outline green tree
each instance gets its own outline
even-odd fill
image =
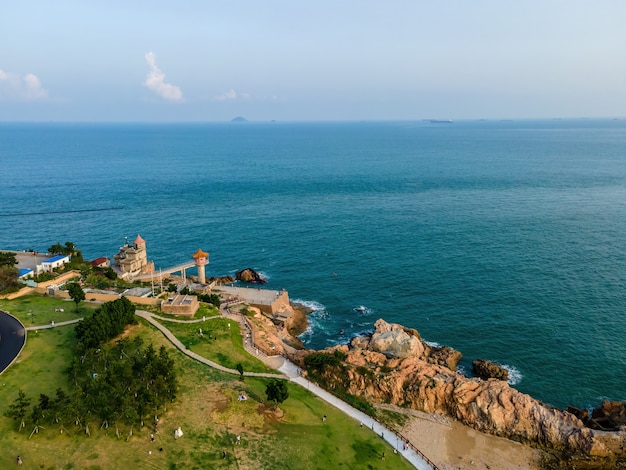
[[[16,265],[17,261],[15,253],[7,252],[0,252],[0,266],[8,266],[12,267]]]
[[[57,243],[48,248],[48,253],[58,255],[65,254],[65,247],[59,243]]]
[[[11,404],[4,414],[7,418],[8,417],[20,422],[18,430],[21,430],[25,425],[25,417],[30,405],[31,399],[27,397],[25,393],[20,389],[18,391],[18,396],[14,403]]]
[[[278,379],[271,379],[268,383],[265,391],[268,401],[273,401],[276,406],[281,403],[285,401],[289,396],[286,381]]]
[[[78,311],[78,305],[80,302],[85,300],[86,296],[84,291],[80,285],[76,282],[68,283],[67,289],[68,293],[76,305],[76,311]]]
[[[240,374],[240,379],[243,380],[244,376],[244,371],[243,367],[241,363],[237,363],[236,365],[236,369]]]

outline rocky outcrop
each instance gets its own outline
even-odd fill
[[[228,276],[212,277],[207,278],[207,283],[210,284],[215,283],[215,285],[226,285],[231,284],[235,282],[235,278],[230,275],[226,275]]]
[[[473,370],[474,374],[483,379],[488,379],[492,378],[505,381],[508,380],[508,370],[492,362],[482,359],[477,359],[472,362]]]
[[[567,411],[577,416],[586,426],[596,430],[609,431],[617,431],[626,426],[626,402],[612,402],[604,399],[600,407],[593,409],[590,417],[588,410],[582,410],[571,406],[567,408]]]
[[[388,358],[401,357],[418,357],[422,356],[425,350],[418,332],[415,330],[408,329],[398,324],[389,324],[380,318],[375,324],[375,329],[374,333],[369,339],[368,349],[382,353]]]
[[[259,273],[254,270],[250,268],[247,268],[236,272],[236,279],[244,282],[259,283],[265,283],[267,282]]]
[[[445,413],[480,431],[525,443],[543,446],[576,454],[605,458],[614,458],[619,449],[619,435],[599,437],[572,413],[549,407],[509,386],[505,380],[468,378],[445,365],[447,357],[457,357],[448,351],[441,353],[442,348],[433,348],[420,341],[418,332],[404,328],[400,325],[391,325],[379,319],[371,336],[354,338],[349,346],[338,346],[328,350],[339,349],[346,355],[340,367],[330,367],[323,371],[321,378],[332,388],[340,387],[348,393],[376,402],[389,403],[430,413]],[[304,368],[303,358],[313,351],[300,351],[296,358]],[[456,368],[457,359],[451,361]],[[421,347],[414,342],[419,340]]]

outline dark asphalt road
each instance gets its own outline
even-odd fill
[[[0,375],[7,368],[20,352],[25,342],[26,332],[22,324],[16,319],[5,312],[0,310]]]

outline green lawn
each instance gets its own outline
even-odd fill
[[[56,425],[49,425],[38,434],[28,437],[32,429],[16,432],[17,424],[12,420],[0,415],[0,468],[13,468],[17,454],[22,457],[25,469],[108,469],[112,468],[183,469],[221,468],[226,469],[407,469],[412,467],[403,460],[378,436],[297,385],[289,383],[290,396],[279,408],[285,414],[279,417],[264,403],[266,380],[247,378],[242,382],[235,375],[224,374],[192,360],[171,346],[159,331],[141,322],[127,331],[129,337],[140,336],[158,349],[162,344],[170,349],[181,384],[177,400],[159,419],[159,431],[154,442],[150,442],[151,427],[135,426],[131,437],[127,426],[119,426],[120,438],[115,437],[115,428],[101,429],[98,421],[90,421],[91,436],[87,437],[72,426],[62,433]],[[0,376],[0,413],[15,400],[19,386],[35,401],[41,392],[52,396],[56,388],[61,386],[68,390],[66,371],[75,340],[73,325],[29,333],[26,346],[16,363]],[[227,345],[240,336],[231,321],[231,333],[226,325],[217,324],[213,331],[222,345],[219,350],[225,357],[231,357]],[[173,432],[180,425],[185,436],[174,441]],[[249,400],[237,401],[238,394],[245,394]],[[241,435],[241,445],[235,445],[237,435]],[[386,453],[386,460],[381,462],[382,451]],[[322,423],[322,415],[329,417]]]
[[[52,321],[59,322],[71,320],[83,317],[93,312],[100,305],[96,303],[80,302],[77,313],[76,305],[73,301],[69,301],[52,297],[36,295],[28,295],[12,300],[0,299],[0,309],[7,311],[16,317],[27,327],[38,325],[48,325]],[[54,311],[56,309],[63,309],[63,312]]]
[[[161,323],[167,328],[190,350],[206,358],[226,367],[234,369],[238,363],[242,364],[244,371],[253,372],[276,372],[261,361],[252,356],[244,350],[239,326],[237,322],[222,318],[213,318],[204,322],[187,324],[162,321]],[[199,335],[202,328],[202,336]]]

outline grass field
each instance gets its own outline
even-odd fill
[[[237,376],[221,373],[190,359],[172,347],[162,334],[142,321],[124,334],[130,337],[139,336],[158,347],[163,344],[170,349],[181,384],[178,399],[159,419],[159,430],[154,443],[148,438],[153,428],[136,426],[131,437],[128,426],[120,426],[118,438],[114,428],[100,429],[100,422],[90,422],[91,436],[87,436],[71,427],[62,433],[54,424],[29,438],[31,428],[16,433],[17,423],[0,415],[0,468],[13,468],[17,454],[22,457],[25,469],[103,469],[132,468],[159,469],[342,469],[402,469],[411,467],[378,436],[297,385],[289,383],[290,396],[276,412],[264,403],[266,380],[247,378],[242,383]],[[0,376],[0,412],[15,400],[19,386],[35,401],[41,392],[52,396],[57,386],[67,388],[66,370],[75,340],[72,325],[30,333],[24,350],[16,363]],[[232,338],[241,338],[231,322],[230,345],[227,332],[218,327],[213,330],[226,337],[216,342],[221,344],[218,352],[234,363],[243,362],[238,356],[243,349]],[[174,430],[180,426],[185,434],[179,440],[174,440]],[[236,400],[240,392],[250,398],[244,401]],[[38,303],[30,299],[26,311]],[[10,305],[9,311],[24,310]],[[236,435],[241,436],[241,444],[236,444]],[[386,452],[386,460],[381,460],[382,452]],[[322,423],[322,415],[329,417]]]
[[[26,327],[38,325],[48,325],[52,321],[59,322],[72,320],[83,317],[93,312],[100,305],[96,303],[84,302],[79,303],[78,312],[76,309],[76,304],[72,301],[65,300],[52,297],[36,295],[28,295],[18,299],[12,300],[0,299],[0,309],[7,311],[20,320]],[[63,309],[63,312],[55,311],[55,309]]]
[[[239,362],[245,371],[252,372],[276,372],[261,361],[247,353],[243,348],[242,339],[238,323],[222,318],[213,318],[200,323],[189,324],[168,322],[160,322],[167,328],[190,350],[206,358],[226,367],[234,369]],[[199,329],[203,329],[200,337]]]

